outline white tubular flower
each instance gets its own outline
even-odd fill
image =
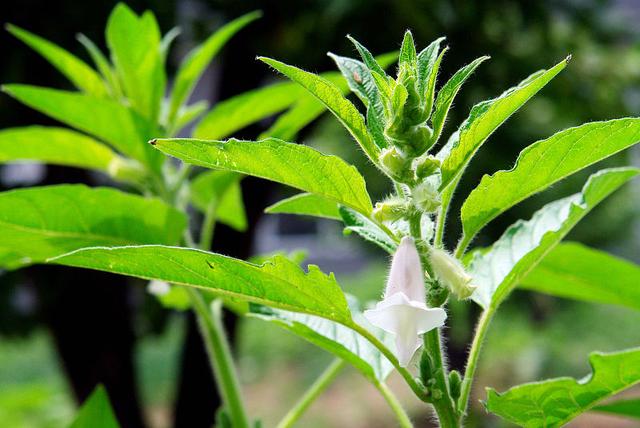
[[[430,260],[434,271],[438,279],[444,283],[458,298],[465,299],[471,296],[477,287],[471,283],[472,278],[464,269],[461,263],[455,258],[445,251],[438,249],[433,249],[430,253]]]
[[[423,271],[413,239],[404,236],[393,258],[383,300],[378,303],[375,308],[364,312],[366,319],[375,326],[395,335],[396,355],[402,367],[406,367],[421,344],[421,335],[444,324],[446,313],[442,308],[430,308],[426,306]]]

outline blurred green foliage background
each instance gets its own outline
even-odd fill
[[[137,12],[149,8],[157,14],[164,32],[176,25],[183,27],[183,36],[169,62],[175,65],[186,49],[226,21],[253,9],[263,9],[265,17],[233,40],[211,70],[211,81],[196,95],[218,100],[276,79],[273,73],[253,58],[260,53],[316,72],[334,69],[326,51],[347,55],[355,53],[344,36],[350,33],[377,54],[397,49],[405,28],[411,28],[420,47],[445,34],[450,49],[442,66],[441,82],[463,65],[483,54],[491,55],[458,96],[445,133],[450,133],[463,120],[474,103],[495,96],[538,69],[549,67],[570,53],[574,57],[568,69],[495,133],[467,170],[451,212],[455,213],[463,197],[475,186],[482,174],[511,166],[522,148],[559,130],[588,121],[640,115],[640,29],[635,25],[640,17],[640,3],[632,1],[576,0],[435,0],[429,1],[407,0],[259,0],[128,1]],[[561,375],[581,376],[589,370],[585,358],[590,350],[610,351],[640,344],[639,315],[626,309],[564,301],[524,292],[515,292],[492,327],[477,385],[492,385],[499,390],[522,381]],[[60,427],[70,420],[75,407],[46,329],[39,324],[38,308],[25,310],[21,302],[20,280],[4,275],[0,289],[0,425],[10,427]],[[251,409],[270,427],[331,358],[271,325],[248,319],[240,326],[237,351]],[[183,315],[162,313],[139,287],[134,300],[137,311],[138,342],[136,359],[149,425],[156,427],[168,427],[178,367],[176,363],[183,338]],[[32,0],[0,6],[1,18],[34,31],[83,56],[74,34],[82,32],[99,41],[106,18],[115,2],[103,0],[84,4],[68,1],[46,2]],[[351,370],[316,403],[304,421],[305,427],[347,426],[358,427],[385,427],[393,423],[381,397]],[[625,188],[590,216],[570,237],[640,262],[639,220],[640,202],[638,185]],[[389,190],[332,117],[325,116],[301,135],[299,139],[355,163],[368,179],[371,193],[381,197]],[[44,71],[45,63],[4,34],[0,40],[3,62],[0,77],[1,82],[24,82],[63,87],[67,84],[53,72]],[[516,218],[527,217],[546,202],[577,191],[591,170],[587,170],[524,202],[492,222],[476,243],[489,244]],[[363,244],[366,263],[362,269],[337,275],[348,291],[364,299],[376,298],[384,283],[386,256]],[[470,305],[453,304],[448,339],[452,348],[451,365],[461,367],[477,310]],[[2,97],[0,101],[0,127],[44,122],[40,116]],[[470,426],[502,426],[476,406]],[[428,414],[407,394],[402,394],[415,418],[428,426]],[[573,426],[615,426],[612,419],[578,419]],[[638,163],[638,151],[614,157],[608,164]],[[455,243],[459,226],[455,216],[450,216],[447,243]],[[335,237],[324,241],[328,247],[356,237],[343,238],[335,227]],[[243,130],[240,136],[255,138],[260,129]],[[476,397],[482,397],[482,388],[476,388]]]

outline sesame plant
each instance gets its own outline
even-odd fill
[[[81,37],[99,71],[56,46],[14,26],[9,30],[45,57],[78,87],[75,92],[8,84],[3,89],[18,100],[75,129],[32,127],[5,130],[0,133],[0,152],[3,163],[28,159],[97,170],[108,174],[123,190],[77,186],[50,186],[0,193],[0,264],[10,269],[41,262],[113,272],[169,285],[158,296],[169,306],[177,301],[196,312],[223,401],[218,426],[248,427],[254,424],[246,409],[234,363],[220,319],[222,307],[276,324],[335,355],[335,359],[278,424],[289,428],[349,363],[380,391],[402,427],[412,427],[412,420],[385,381],[395,370],[412,393],[433,411],[441,427],[461,427],[465,422],[483,343],[492,320],[504,299],[518,286],[561,297],[640,308],[639,267],[581,244],[560,242],[597,204],[640,173],[632,167],[608,168],[592,174],[579,192],[545,205],[528,219],[515,222],[488,248],[469,248],[479,231],[501,213],[568,176],[635,144],[640,138],[640,119],[628,118],[589,123],[561,131],[524,149],[511,169],[486,175],[465,199],[459,214],[463,231],[455,248],[444,247],[448,209],[466,167],[492,133],[567,66],[570,56],[549,69],[536,72],[497,97],[474,105],[467,119],[445,140],[441,134],[458,90],[487,57],[477,58],[439,85],[438,70],[446,51],[440,38],[418,52],[409,31],[401,45],[395,78],[384,71],[397,55],[375,56],[351,37],[360,60],[330,54],[341,73],[313,74],[269,58],[259,58],[294,82],[278,83],[222,102],[199,119],[208,107],[200,104],[186,105],[191,90],[214,54],[231,35],[257,16],[249,14],[223,27],[184,60],[166,99],[164,61],[175,30],[162,39],[152,14],[138,16],[120,4],[109,19],[106,35],[111,62],[86,38]],[[245,226],[238,182],[246,174],[287,185],[304,192],[268,207],[266,211],[328,218],[343,223],[346,229],[393,255],[387,281],[378,303],[359,302],[342,291],[336,277],[311,264],[303,270],[296,261],[279,254],[257,264],[209,252],[214,223],[224,222],[241,229]],[[501,394],[490,388],[479,396],[487,410],[521,427],[559,427],[589,409],[630,414],[628,402],[598,403],[640,382],[640,348],[591,355],[592,373],[584,379],[562,378],[515,386]],[[326,108],[344,125],[365,155],[389,181],[390,196],[373,204],[363,176],[343,159],[288,141]],[[446,305],[454,299],[482,308],[464,373],[448,369],[442,331],[447,324]],[[115,427],[103,389],[93,395],[78,416],[77,427],[102,417]],[[257,141],[223,139],[241,127],[289,108]],[[199,240],[187,225],[194,212],[189,206],[204,213]],[[198,119],[192,138],[174,138],[185,124]],[[349,88],[363,104],[361,110],[345,97]]]

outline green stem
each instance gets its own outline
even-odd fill
[[[417,383],[412,374],[405,368],[400,366],[398,360],[394,354],[374,335],[370,331],[356,323],[352,322],[351,324],[343,324],[357,332],[370,342],[375,347],[390,361],[412,390],[417,397],[423,401],[427,401],[428,395],[428,391]]]
[[[482,345],[486,337],[487,332],[495,310],[489,308],[484,311],[479,320],[471,347],[464,376],[461,387],[461,391],[457,406],[460,414],[464,416],[468,405],[471,389],[477,366]]]
[[[453,428],[458,427],[458,418],[454,403],[450,395],[447,376],[448,376],[447,369],[444,363],[441,345],[441,336],[440,329],[434,329],[424,334],[424,340],[425,350],[431,358],[432,364],[432,373],[427,374],[423,374],[423,378],[428,377],[432,384],[429,385],[430,389],[430,401],[434,407],[438,416],[441,428]]]
[[[462,259],[467,248],[472,238],[473,237],[467,237],[467,235],[463,233],[462,237],[457,246],[454,253],[454,257],[459,258],[457,259]]]
[[[378,389],[385,399],[393,411],[399,424],[403,428],[413,428],[413,425],[409,417],[403,407],[400,403],[397,398],[385,383],[381,382],[375,384],[376,388]]]
[[[295,405],[278,424],[276,428],[288,428],[298,421],[299,419],[318,396],[323,393],[346,365],[345,361],[339,358],[336,358],[309,388]]]
[[[211,248],[212,240],[216,222],[216,213],[218,205],[215,199],[211,201],[207,207],[201,228],[200,233],[199,248],[208,252]]]
[[[248,428],[250,425],[241,395],[239,382],[222,322],[222,304],[220,300],[213,301],[210,309],[199,291],[186,286],[196,314],[200,331],[203,338],[225,408],[228,412],[234,428]]]

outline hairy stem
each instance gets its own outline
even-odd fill
[[[393,411],[399,424],[401,428],[412,428],[413,425],[409,417],[403,407],[400,403],[397,398],[385,383],[381,382],[375,384],[376,388],[378,389],[385,399]]]
[[[471,389],[477,366],[482,345],[486,337],[489,325],[493,317],[494,311],[492,308],[488,308],[483,313],[479,319],[470,351],[461,387],[461,391],[457,406],[459,412],[463,417],[466,412],[468,405]]]
[[[431,357],[432,365],[432,373],[421,373],[423,379],[428,377],[430,394],[429,400],[435,408],[440,424],[441,428],[449,428],[458,427],[458,418],[454,403],[451,398],[447,380],[448,372],[444,362],[441,344],[441,336],[440,329],[435,329],[425,333],[424,338],[425,352]]]
[[[221,300],[215,300],[209,308],[204,298],[198,290],[186,286],[197,317],[198,323],[215,376],[219,391],[234,428],[248,428],[250,425],[241,395],[240,387],[232,356],[222,322],[222,304]]]
[[[309,388],[294,406],[277,425],[277,428],[288,428],[294,425],[318,396],[323,393],[346,365],[345,361],[339,358],[337,358],[331,363]]]

